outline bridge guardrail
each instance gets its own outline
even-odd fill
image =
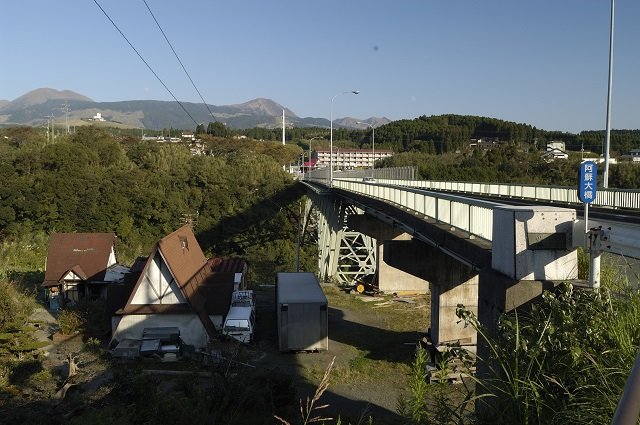
[[[333,187],[349,191],[391,203],[413,212],[434,220],[438,223],[446,224],[455,229],[461,230],[471,235],[488,241],[492,241],[493,221],[493,208],[499,204],[494,202],[479,200],[474,200],[455,195],[432,192],[426,193],[422,190],[379,183],[366,183],[349,179],[333,179]],[[323,180],[313,180],[326,186],[329,181]]]
[[[509,197],[533,200],[543,200],[563,204],[582,205],[577,196],[577,191],[576,187],[554,186],[543,186],[516,184],[482,183],[412,180],[377,179],[377,183],[417,188],[452,191],[456,192]],[[598,188],[597,196],[592,205],[598,207],[621,208],[640,209],[640,190],[610,189]]]
[[[333,187],[339,188],[388,202],[401,208],[448,225],[455,229],[459,229],[492,243],[493,217],[493,208],[502,204],[498,203],[465,197],[462,193],[458,195],[434,191],[425,191],[426,187],[414,188],[409,185],[416,182],[403,180],[395,181],[386,180],[371,182],[363,182],[356,179],[333,179]],[[633,258],[640,258],[640,226],[614,220],[592,219],[589,223],[591,228],[601,228],[602,236],[597,248],[602,251]],[[516,193],[522,195],[523,199],[534,196],[541,200],[554,197],[557,203],[571,201],[569,195],[575,192],[556,187],[542,187],[536,192],[536,186],[518,185],[504,185],[494,184],[492,190],[502,191],[503,195]],[[634,205],[640,191],[623,191],[609,190],[607,199],[618,202],[616,205]],[[576,235],[585,233],[584,220],[578,220],[574,225],[574,246],[582,245],[583,237],[577,238]],[[311,179],[310,181],[329,187],[329,179]],[[476,185],[475,190],[485,189],[484,184],[476,183],[466,183],[466,185]],[[456,182],[443,182],[453,188]]]

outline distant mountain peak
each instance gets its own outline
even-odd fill
[[[52,115],[59,117],[64,114],[70,125],[79,125],[96,124],[90,118],[99,113],[106,120],[106,124],[134,128],[161,129],[170,127],[184,129],[193,128],[193,120],[206,123],[212,120],[209,109],[199,104],[186,102],[184,104],[190,111],[190,117],[173,101],[144,100],[101,102],[96,102],[85,96],[69,90],[56,90],[48,88],[40,88],[29,92],[12,101],[0,101],[0,126],[23,125],[41,126],[45,121],[45,117]],[[228,105],[213,105],[213,115],[217,121],[236,129],[244,129],[257,127],[270,128],[282,128],[282,112],[285,111],[286,127],[319,127],[328,129],[331,125],[326,118],[298,117],[293,111],[270,99],[264,98],[257,98],[240,104]],[[347,118],[343,120],[334,118],[334,127],[367,128],[367,124],[355,124],[359,121],[377,127],[388,122],[387,118],[369,118],[365,119]],[[68,112],[62,108],[65,100],[69,107]]]
[[[378,127],[386,124],[392,121],[388,119],[383,117],[372,117],[365,119],[359,119],[350,117],[346,117],[336,120],[335,120],[339,126],[360,129],[367,129],[371,127]]]
[[[289,109],[284,107],[271,99],[261,98],[257,98],[241,104],[231,105],[229,106],[235,107],[244,112],[249,112],[257,115],[280,116],[284,108],[286,117],[298,117],[295,113]]]
[[[50,100],[77,100],[93,102],[93,100],[85,96],[69,90],[57,90],[49,88],[38,88],[27,93],[10,102],[7,106],[11,106],[11,108],[22,108],[45,103]]]

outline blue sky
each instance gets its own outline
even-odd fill
[[[361,90],[359,96],[339,96],[333,103],[334,117],[386,117],[392,120],[450,113],[486,116],[530,124],[546,130],[576,131],[605,128],[608,62],[610,0],[414,0],[392,1],[370,0],[281,1],[146,0],[209,105],[239,104],[259,97],[270,98],[303,117],[329,117],[332,96],[346,90]],[[115,29],[92,0],[2,1],[0,32],[4,60],[0,68],[0,99],[12,100],[38,87],[73,90],[97,101],[144,99],[171,100],[170,96]],[[640,129],[640,1],[616,0],[612,127]],[[97,0],[179,100],[201,102],[141,0]]]

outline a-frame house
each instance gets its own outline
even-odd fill
[[[140,339],[144,328],[159,327],[176,327],[180,329],[180,335],[184,343],[198,347],[204,347],[210,339],[216,337],[229,308],[231,294],[234,289],[234,274],[214,272],[211,261],[207,261],[189,225],[185,225],[159,241],[148,258],[125,306],[116,312],[112,325],[114,339],[121,340],[125,338]],[[244,268],[246,272],[246,264],[242,262]]]

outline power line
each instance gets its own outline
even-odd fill
[[[183,64],[177,53],[169,40],[162,28],[155,16],[151,10],[146,0],[143,1],[158,27],[174,54],[191,83],[196,91],[200,97],[203,103],[206,107],[211,117],[216,121],[215,117],[209,106],[205,100],[196,86],[190,75]]]
[[[94,0],[94,2],[100,9],[107,18],[126,41],[138,56],[168,92],[180,106],[183,110],[192,120],[197,127],[198,123],[186,109],[184,106],[176,97],[158,75],[142,56],[138,51],[128,39],[98,2],[97,0]]]

